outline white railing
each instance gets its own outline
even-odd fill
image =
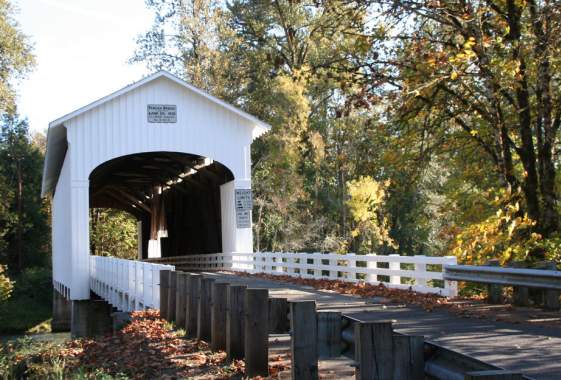
[[[423,293],[436,293],[444,296],[453,297],[457,295],[457,285],[455,281],[446,281],[443,277],[443,265],[457,265],[456,257],[452,256],[441,257],[419,256],[381,255],[370,254],[366,255],[323,253],[281,253],[275,252],[241,253],[188,255],[150,260],[159,263],[173,263],[181,269],[190,270],[214,270],[221,269],[254,273],[264,273],[314,279],[329,279],[356,282],[362,281],[373,284],[383,284],[391,288],[408,289]]]
[[[160,305],[160,270],[175,270],[175,266],[121,259],[112,257],[90,256],[90,287],[93,292],[121,311],[127,311],[142,310],[150,308],[159,309]]]

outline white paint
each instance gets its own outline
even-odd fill
[[[96,167],[112,159],[132,154],[163,151],[195,154],[220,162],[233,173],[235,180],[221,187],[223,252],[249,251],[253,249],[252,228],[235,228],[234,189],[251,189],[251,179],[250,146],[254,138],[270,129],[268,125],[240,110],[199,90],[166,72],[159,72],[75,111],[52,122],[49,128],[42,187],[43,194],[49,194],[56,188],[53,206],[53,256],[55,280],[70,288],[70,299],[89,299],[89,175]],[[147,104],[168,104],[177,106],[177,123],[148,123]]]
[[[451,256],[441,257],[385,255],[368,254],[364,255],[325,253],[308,253],[252,252],[243,252],[193,255],[161,259],[157,262],[171,262],[179,264],[184,268],[190,270],[217,270],[224,269],[254,273],[281,274],[296,277],[315,279],[329,279],[350,282],[357,282],[362,281],[376,285],[381,284],[390,288],[409,289],[422,293],[434,293],[449,297],[457,297],[457,286],[455,281],[443,281],[443,288],[434,286],[429,280],[443,280],[443,271],[412,270],[400,268],[400,264],[414,264],[416,269],[419,264],[426,268],[427,264],[456,267],[456,257]],[[389,269],[377,268],[376,263],[382,263],[389,264]],[[378,276],[386,276],[391,278],[389,282],[379,281]],[[401,284],[401,277],[413,280],[413,283]],[[363,276],[362,280],[357,279],[357,275]],[[328,264],[323,263],[324,259]]]
[[[121,311],[129,312],[136,310],[145,310],[149,308],[156,309],[160,309],[160,271],[165,270],[175,270],[175,266],[148,263],[144,262],[120,259],[111,257],[90,256],[90,265],[89,288],[96,294]]]

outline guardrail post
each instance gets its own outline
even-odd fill
[[[171,270],[161,270],[160,273],[160,315],[162,319],[168,319],[168,303],[169,285],[169,281]],[[132,307],[134,311],[134,304]]]
[[[342,324],[340,312],[323,311],[317,313],[317,323],[318,345],[318,354],[320,358],[326,358],[339,357],[341,354],[341,330]]]
[[[186,313],[186,324],[187,336],[192,337],[197,337],[198,306],[200,294],[201,275],[197,274],[188,274],[188,288],[189,290],[187,298]]]
[[[227,299],[227,293],[228,283],[220,283],[218,282],[213,284],[212,291],[212,305],[211,322],[212,326],[211,333],[211,349],[215,351],[226,349],[226,331],[225,327],[226,323]]]
[[[355,359],[358,363],[357,369],[355,375],[356,380],[379,380],[394,379],[393,366],[394,366],[393,343],[393,334],[391,322],[360,322],[355,324]]]
[[[169,281],[168,304],[168,308],[167,312],[168,316],[168,320],[171,322],[176,322],[176,291],[177,271],[170,271]]]
[[[291,346],[291,358],[292,362],[291,369],[292,378],[305,380],[312,379],[318,379],[318,335],[317,330],[316,307],[315,301],[296,301],[290,303]]]
[[[269,321],[268,325],[270,334],[280,334],[289,332],[290,328],[290,322],[288,317],[289,311],[289,304],[287,298],[269,298]]]
[[[488,302],[491,304],[498,304],[502,303],[503,297],[503,288],[501,285],[495,284],[489,284],[488,287]],[[495,260],[490,260],[485,264],[488,266],[500,266],[500,264],[498,260],[494,259]]]
[[[229,285],[227,291],[226,335],[226,350],[228,360],[240,359],[244,357],[245,350],[244,349],[245,341],[244,332],[245,328],[244,311],[244,300],[246,287],[241,285]]]
[[[202,277],[200,284],[200,296],[198,301],[197,336],[198,339],[210,342],[211,336],[211,316],[212,294],[212,286],[215,280],[215,279]]]
[[[427,266],[426,262],[422,261],[424,262],[417,262],[414,264],[415,276],[416,274],[415,281],[415,285],[424,287],[427,286],[427,281],[425,276],[427,270]],[[415,258],[424,260],[427,257],[424,255],[416,255]]]
[[[245,309],[245,330],[246,334],[244,334],[245,346],[246,376],[250,378],[258,376],[268,376],[268,289],[247,289],[245,293],[244,307]]]
[[[182,328],[185,326],[186,308],[186,273],[180,272],[176,272],[176,310],[175,314],[176,320],[176,325]]]
[[[394,364],[394,379],[412,380],[423,379],[425,378],[424,369],[424,336],[419,336],[393,335],[393,342]]]
[[[490,370],[488,371],[478,371],[470,372],[466,373],[464,379],[467,380],[523,380],[522,374],[515,372],[503,370]]]

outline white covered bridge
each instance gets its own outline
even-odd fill
[[[105,293],[108,288],[119,290],[121,294],[127,293],[127,308],[158,307],[159,270],[166,264],[179,262],[202,270],[234,267],[242,270],[286,273],[300,276],[342,278],[354,281],[361,278],[371,281],[385,281],[398,287],[409,287],[401,282],[401,277],[411,278],[418,290],[452,294],[455,289],[447,287],[440,289],[430,288],[426,281],[443,279],[440,272],[427,270],[427,266],[453,262],[453,258],[393,257],[370,255],[344,260],[335,255],[305,254],[254,254],[251,221],[251,145],[253,140],[270,130],[270,126],[254,117],[198,89],[163,70],[56,120],[49,124],[42,188],[42,196],[52,196],[53,284],[55,288],[55,303],[66,304],[64,313],[69,313],[68,301],[73,301],[73,313],[80,314],[80,305],[87,305],[92,290],[115,305],[114,294]],[[151,261],[124,263],[115,259],[90,259],[89,208],[120,208],[138,219],[138,259]],[[123,298],[118,301],[122,309]]]

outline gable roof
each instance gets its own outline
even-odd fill
[[[42,197],[53,191],[57,182],[67,149],[66,130],[64,123],[72,119],[115,99],[159,78],[165,78],[177,84],[231,112],[246,120],[253,125],[253,138],[258,137],[272,129],[270,125],[226,102],[201,90],[185,81],[166,71],[162,70],[157,72],[127,86],[74,111],[67,114],[49,123],[47,138],[47,146],[44,163],[42,183]]]

